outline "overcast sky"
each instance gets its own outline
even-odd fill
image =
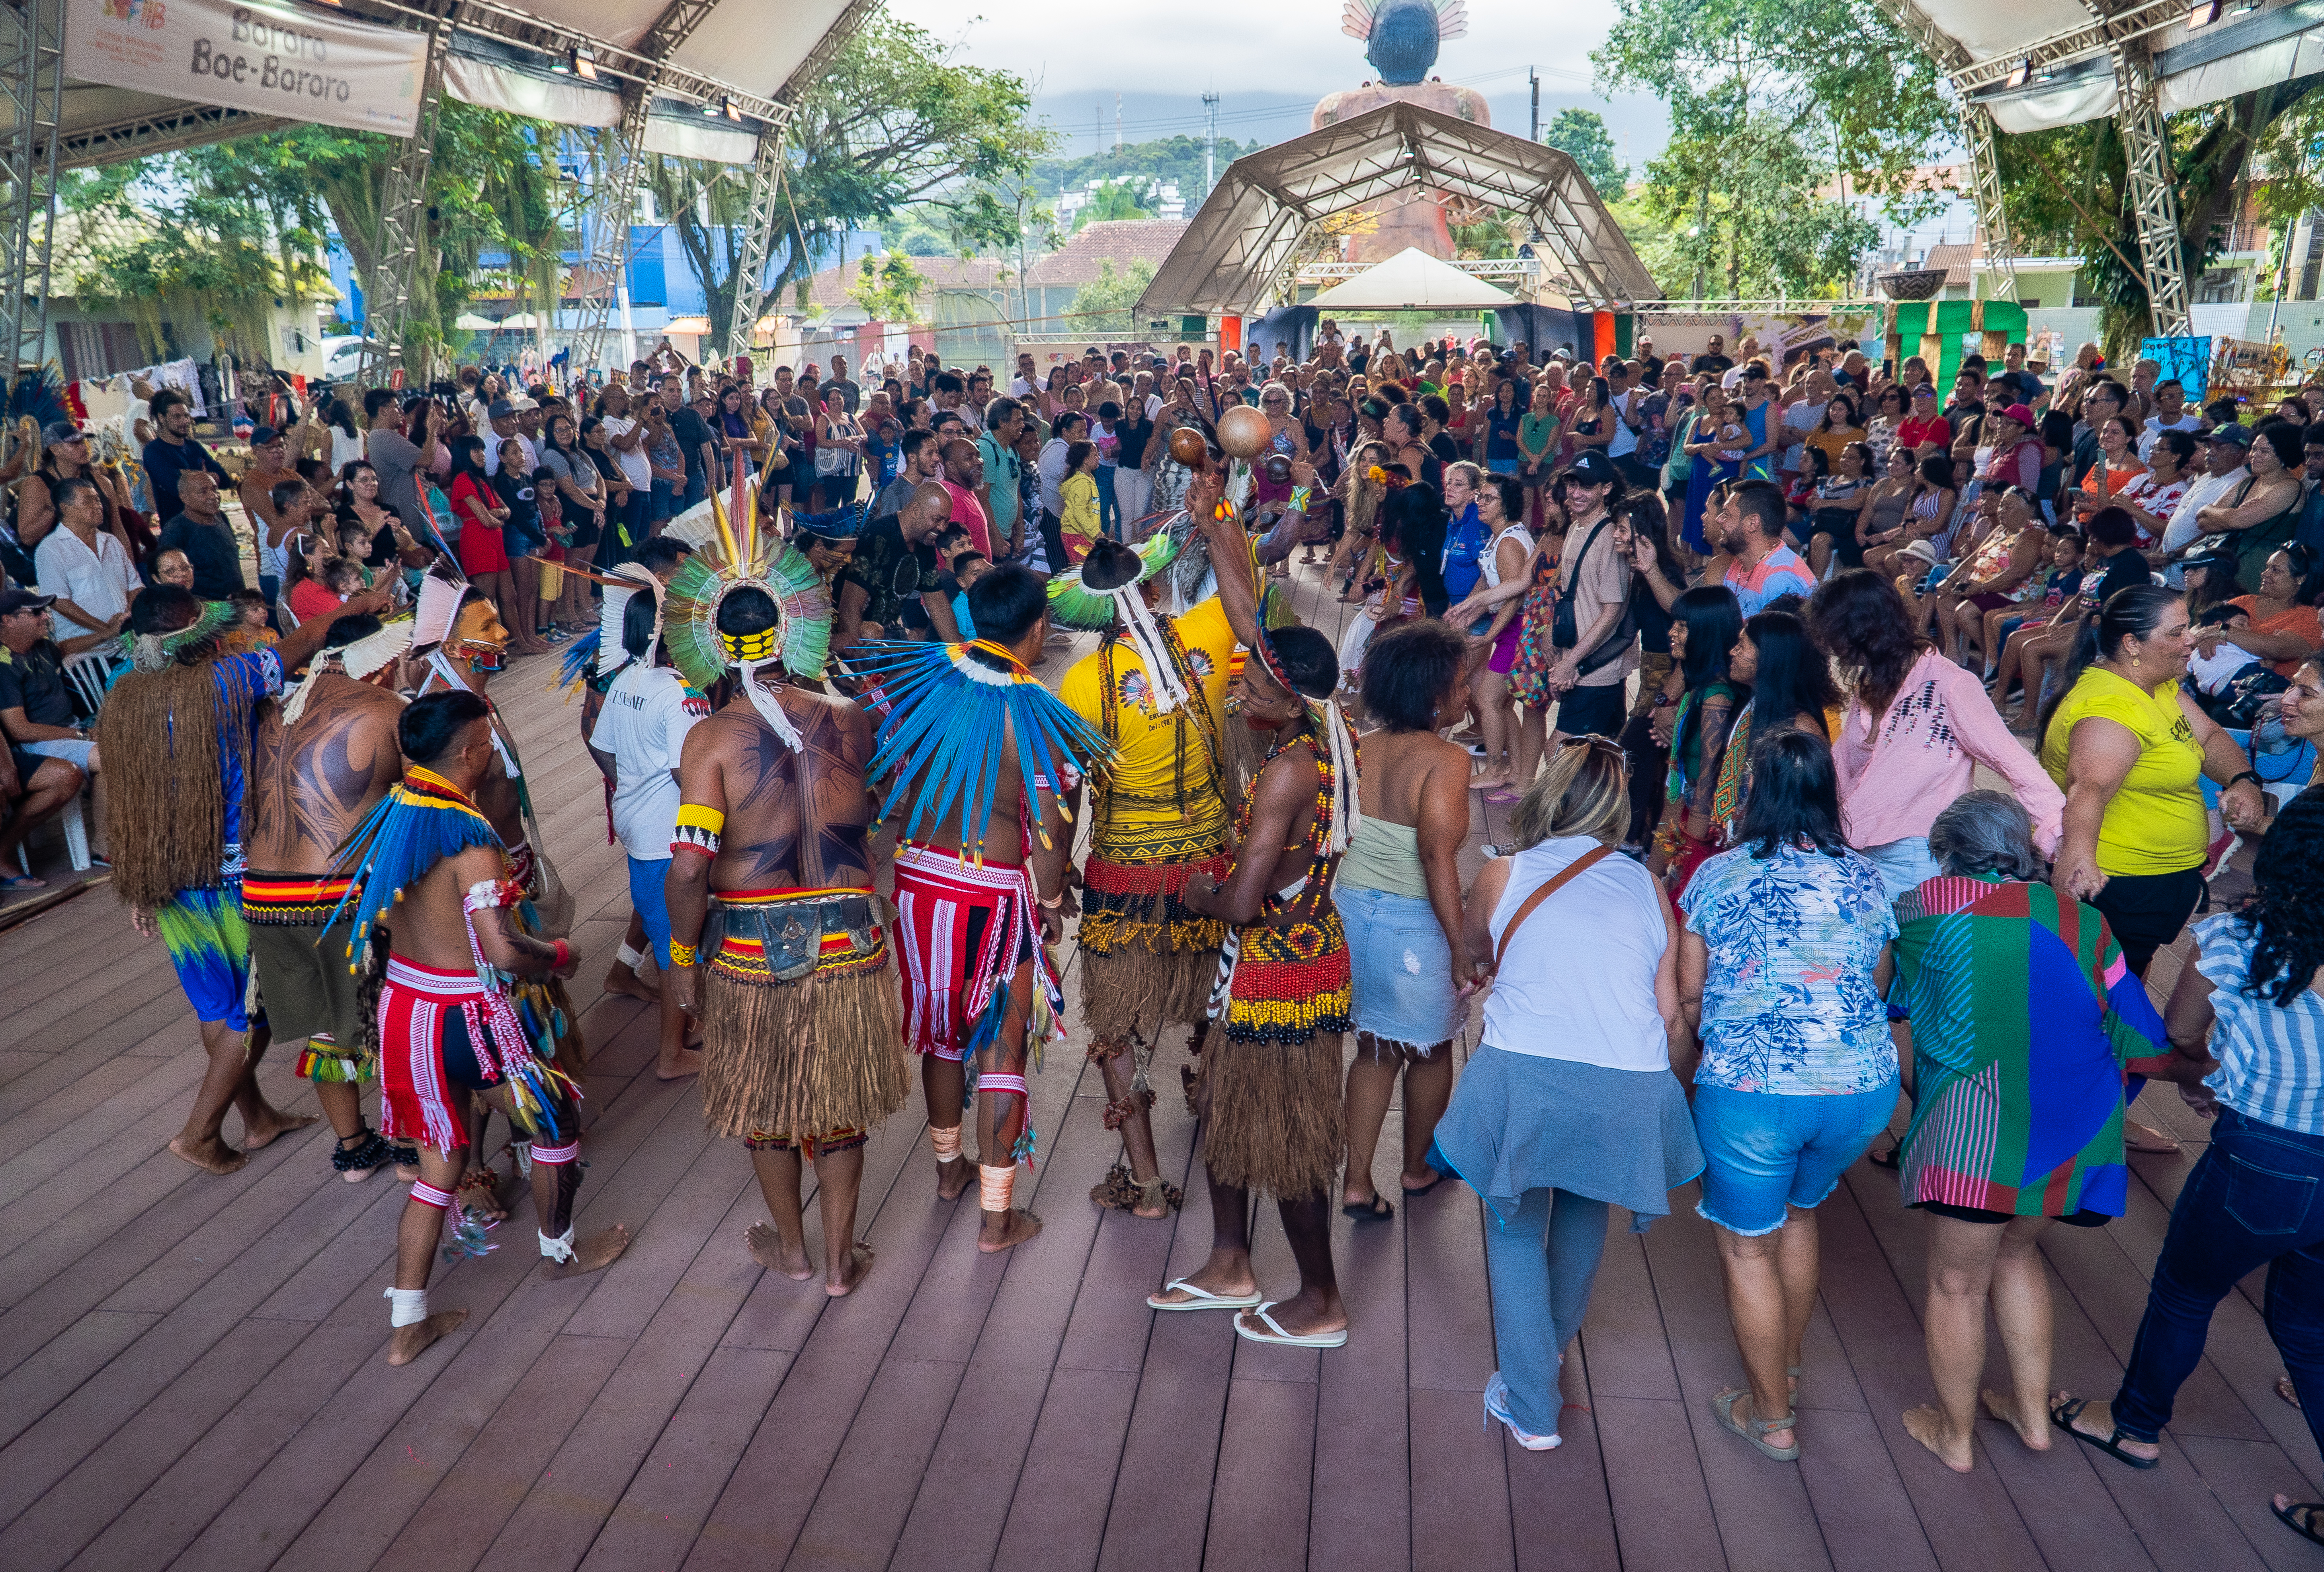
[[[1113,141],[1118,93],[1124,142],[1203,132],[1204,90],[1221,95],[1219,134],[1271,143],[1306,131],[1314,102],[1327,92],[1356,86],[1374,74],[1360,42],[1339,32],[1340,0],[1176,0],[1170,5],[1066,6],[1011,0],[980,15],[950,0],[888,0],[888,10],[954,45],[963,62],[1011,69],[1034,83],[1037,112],[1065,137],[1059,152],[1078,156]],[[1601,43],[1614,14],[1611,5],[1543,5],[1539,0],[1468,0],[1469,32],[1444,44],[1433,74],[1485,93],[1496,127],[1526,134],[1530,113],[1527,67],[1542,75],[1542,118],[1568,105],[1592,108],[1605,116],[1621,157],[1634,166],[1659,149],[1665,134],[1663,107],[1650,97],[1623,95],[1610,104],[1593,94],[1589,51]]]

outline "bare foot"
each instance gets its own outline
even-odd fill
[[[250,1160],[246,1152],[229,1148],[217,1136],[203,1143],[190,1142],[181,1134],[168,1142],[168,1150],[174,1155],[211,1174],[221,1176],[232,1174],[245,1166]]]
[[[284,1133],[314,1124],[318,1115],[291,1115],[268,1106],[255,1121],[245,1121],[244,1151],[251,1151],[262,1149]]]
[[[658,1078],[666,1081],[698,1075],[702,1069],[703,1056],[697,1049],[681,1049],[672,1063],[657,1063],[656,1073]]]
[[[602,985],[604,994],[624,996],[650,1003],[659,1003],[660,995],[659,987],[648,985],[633,968],[617,960],[610,969]]]
[[[1470,790],[1485,790],[1499,788],[1508,785],[1513,778],[1512,772],[1509,769],[1495,767],[1472,773],[1470,782]]]
[[[2027,1419],[2015,1414],[2009,1397],[1988,1389],[1980,1389],[1981,1406],[1987,1417],[2010,1425],[2028,1449],[2045,1452],[2052,1447],[2052,1430],[2046,1410],[2038,1419]]]
[[[973,1177],[973,1167],[965,1156],[937,1164],[937,1193],[940,1199],[948,1202],[958,1198],[969,1188]]]
[[[2165,1155],[2179,1152],[2181,1144],[2169,1134],[2133,1120],[2126,1119],[2124,1123],[2124,1141],[2128,1151],[2148,1154]]]
[[[423,1321],[392,1329],[388,1359],[391,1367],[408,1364],[430,1345],[465,1322],[470,1313],[464,1308],[432,1313]]]
[[[630,1241],[625,1226],[617,1224],[597,1234],[578,1242],[575,1259],[562,1263],[544,1257],[541,1262],[541,1276],[546,1280],[559,1281],[589,1274],[606,1268],[625,1251]]]
[[[995,1253],[1028,1241],[1041,1230],[1041,1220],[1028,1210],[1018,1208],[1004,1214],[986,1213],[977,1243],[980,1253]],[[1001,1218],[996,1234],[995,1217]]]
[[[872,1267],[874,1253],[868,1244],[860,1241],[851,1249],[835,1275],[825,1278],[825,1291],[832,1298],[845,1297],[860,1285]]]
[[[776,1231],[764,1223],[751,1225],[745,1231],[746,1250],[752,1259],[765,1269],[778,1272],[794,1281],[807,1281],[815,1275],[815,1270],[802,1244],[796,1252],[787,1251]]]
[[[1969,1441],[1964,1438],[1957,1442],[1946,1435],[1943,1414],[1932,1405],[1921,1405],[1903,1411],[1903,1423],[1908,1433],[1931,1451],[1951,1471],[1964,1474],[1971,1472],[1974,1466],[1973,1454]]]
[[[2282,1401],[2296,1409],[2303,1407],[2298,1393],[2290,1377],[2286,1374],[2278,1376],[2275,1380],[2273,1389],[2277,1396]]]

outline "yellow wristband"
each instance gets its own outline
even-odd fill
[[[672,966],[678,967],[694,967],[697,965],[698,947],[692,945],[683,944],[673,939],[668,944]]]

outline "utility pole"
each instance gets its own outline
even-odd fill
[[[1529,66],[1528,71],[1531,92],[1531,127],[1530,139],[1536,143],[1540,141],[1541,127],[1540,105],[1540,79],[1536,70]]]
[[[1215,89],[1202,94],[1202,101],[1205,107],[1206,124],[1205,144],[1205,198],[1215,184],[1215,151],[1217,119],[1221,99]]]

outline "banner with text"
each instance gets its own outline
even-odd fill
[[[291,119],[410,136],[417,126],[428,46],[425,34],[319,14],[311,8],[276,7],[241,0],[69,0],[66,49],[67,75],[79,80]]]

